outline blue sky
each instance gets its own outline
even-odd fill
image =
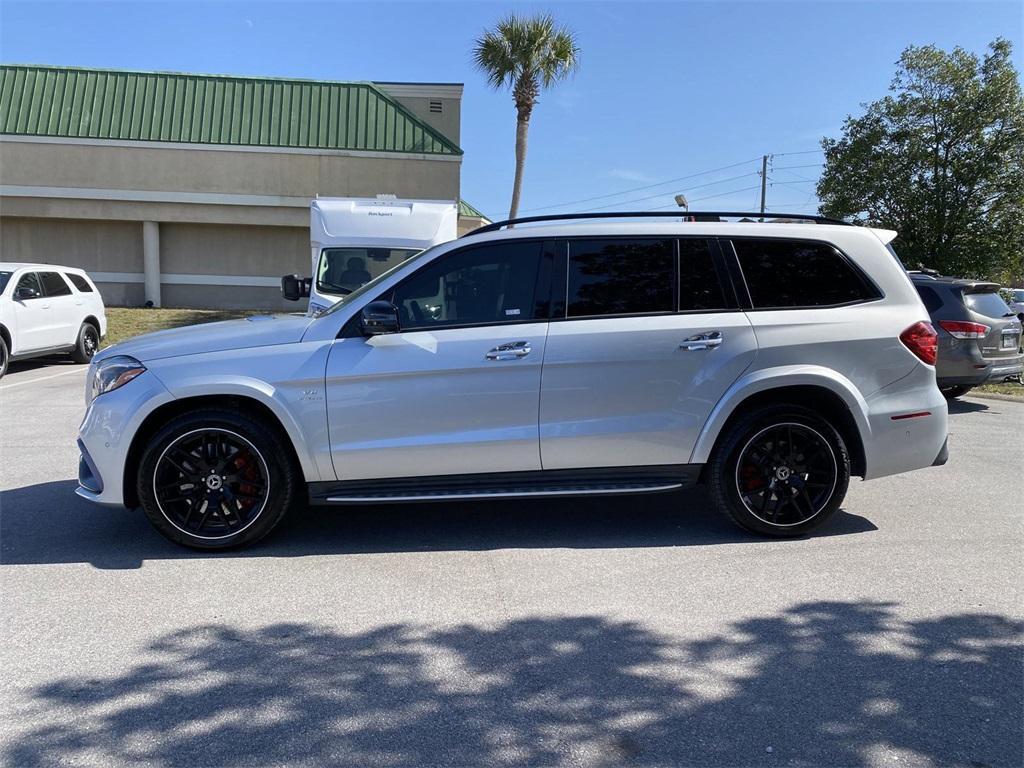
[[[772,154],[768,209],[810,211],[817,205],[813,192],[820,165],[819,138],[837,133],[846,115],[885,93],[901,50],[909,44],[959,45],[979,53],[998,35],[1014,41],[1017,68],[1024,69],[1024,2],[730,2],[410,3],[98,2],[10,2],[0,1],[0,59],[8,63],[38,63],[332,79],[465,82],[461,147],[465,150],[462,195],[493,218],[507,214],[513,168],[514,110],[509,93],[492,91],[470,65],[472,39],[506,12],[548,11],[576,31],[583,54],[579,75],[542,96],[532,124],[521,213],[563,212],[601,207],[643,209],[671,206],[673,193],[684,192],[695,209],[749,209],[758,202],[760,154]]]

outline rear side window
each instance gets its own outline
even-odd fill
[[[675,253],[674,242],[670,239],[595,239],[570,241],[568,270],[567,317],[578,317],[660,313],[674,311]]]
[[[680,253],[679,276],[679,308],[682,312],[721,310],[729,307],[724,291],[715,268],[709,240],[695,239],[681,239],[679,243]]]
[[[75,273],[66,273],[67,276],[79,292],[93,292],[93,288],[84,277]]]
[[[41,272],[39,274],[43,285],[44,291],[47,296],[62,296],[71,294],[71,289],[59,274],[55,272]]]
[[[847,304],[876,299],[880,295],[843,256],[836,248],[824,243],[775,239],[743,239],[732,241],[755,309],[821,307]]]
[[[926,308],[929,313],[935,312],[943,305],[943,301],[936,291],[931,287],[919,285],[915,283],[915,287]]]
[[[1000,296],[995,292],[970,293],[964,292],[964,302],[966,306],[976,313],[993,318],[1001,318],[1012,314],[1010,308]]]

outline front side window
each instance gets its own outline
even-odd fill
[[[41,282],[37,273],[25,273],[19,280],[15,289],[15,293],[23,288],[27,288],[35,291],[35,297],[42,297],[44,294]]]
[[[833,246],[823,243],[778,239],[750,239],[734,239],[733,244],[755,309],[826,307],[879,299],[878,291]]]
[[[588,239],[569,242],[569,253],[567,302],[567,317],[577,317],[662,313],[674,311],[675,252],[674,241],[670,239]]]
[[[547,291],[544,286],[538,287],[542,249],[542,243],[519,241],[466,248],[440,258],[424,267],[396,287],[391,300],[398,308],[402,330],[436,328],[440,327],[518,322],[546,316]]]
[[[317,290],[322,293],[343,295],[352,292],[418,253],[420,249],[343,247],[344,248],[326,248],[322,250],[317,270],[316,281]]]
[[[93,292],[93,288],[85,278],[78,274],[68,272],[67,276],[79,292]]]
[[[43,272],[39,275],[43,285],[45,294],[49,297],[57,297],[71,294],[71,289],[59,274],[55,272]]]
[[[0,295],[3,294],[14,272],[6,271],[0,271]]]

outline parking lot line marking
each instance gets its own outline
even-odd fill
[[[28,384],[36,383],[63,376],[69,375],[75,373],[83,373],[87,371],[87,367],[80,367],[47,376],[39,377],[26,381],[21,381],[0,386],[0,391]]]

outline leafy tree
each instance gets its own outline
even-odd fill
[[[1011,61],[1012,46],[1007,40],[997,39],[982,59],[958,47],[949,53],[931,46],[906,48],[887,97],[864,106],[864,116],[846,118],[841,139],[822,139],[826,167],[817,187],[823,214],[857,220],[900,231],[896,247],[907,266],[927,265],[946,274],[1024,281],[1024,100],[1018,75]]]
[[[551,15],[520,17],[513,13],[498,23],[495,29],[486,31],[475,43],[473,57],[476,67],[486,74],[489,84],[495,88],[511,87],[517,114],[517,123],[515,153],[516,164],[509,218],[514,218],[518,212],[527,147],[527,135],[531,116],[542,88],[547,88],[571,74],[578,68],[580,53],[574,34],[564,27],[557,26]]]

